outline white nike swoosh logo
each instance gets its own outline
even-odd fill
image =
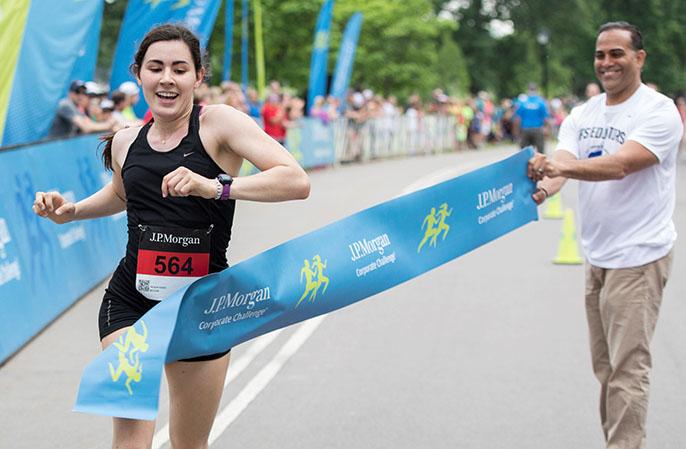
[[[193,152],[185,153],[183,155],[184,158],[196,152],[194,150]]]

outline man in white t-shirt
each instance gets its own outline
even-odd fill
[[[678,146],[683,130],[675,105],[669,98],[652,90],[641,82],[641,73],[646,57],[639,28],[624,22],[611,22],[600,27],[597,37],[594,60],[595,73],[606,92],[573,109],[560,128],[556,151],[551,158],[537,153],[529,162],[529,176],[540,183],[532,198],[540,205],[548,196],[557,193],[568,178],[579,180],[579,203],[581,222],[581,241],[587,259],[586,274],[586,306],[594,373],[601,384],[600,413],[607,449],[642,449],[645,445],[645,431],[651,363],[650,344],[655,328],[664,288],[671,268],[672,250],[676,235],[672,217],[675,205],[675,165]]]

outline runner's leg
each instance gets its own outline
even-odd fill
[[[165,366],[169,386],[170,406],[170,435],[171,447],[175,449],[206,449],[208,445],[208,439],[223,391],[225,379],[228,367],[230,354],[214,360],[196,362],[175,362]]]

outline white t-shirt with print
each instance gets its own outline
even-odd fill
[[[676,154],[683,130],[677,109],[671,99],[642,84],[627,101],[618,105],[606,106],[606,95],[602,94],[575,108],[562,124],[559,132],[557,150],[566,150],[580,160],[616,153],[624,142],[631,140],[642,145],[655,155],[659,163],[629,175],[623,179],[597,182],[579,181],[579,201],[581,228],[581,242],[586,256],[591,264],[604,268],[626,268],[644,265],[665,256],[671,249],[676,238],[676,232],[672,219],[675,203]]]

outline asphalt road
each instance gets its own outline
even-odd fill
[[[590,367],[583,300],[583,266],[553,266],[563,222],[542,219],[416,279],[347,308],[235,347],[224,396],[211,438],[213,448],[287,449],[428,448],[586,449],[603,447],[597,412],[598,389]],[[70,412],[82,368],[99,352],[96,317],[103,288],[102,284],[69,310],[0,369],[0,449],[110,448],[110,419]],[[507,156],[513,150],[503,149],[365,163],[312,172],[312,195],[307,201],[283,204],[239,203],[230,250],[231,264],[297,236],[412,189],[453,176]],[[680,275],[686,266],[686,246],[683,236],[675,248],[675,261],[653,344],[654,365],[648,428],[648,449],[686,448],[686,303],[686,280]],[[167,396],[163,393],[154,448],[166,447]],[[682,236],[686,235],[686,194],[679,188],[675,221]],[[574,208],[576,188],[570,182],[563,195],[564,205]],[[681,165],[680,178],[686,177],[686,165]]]

